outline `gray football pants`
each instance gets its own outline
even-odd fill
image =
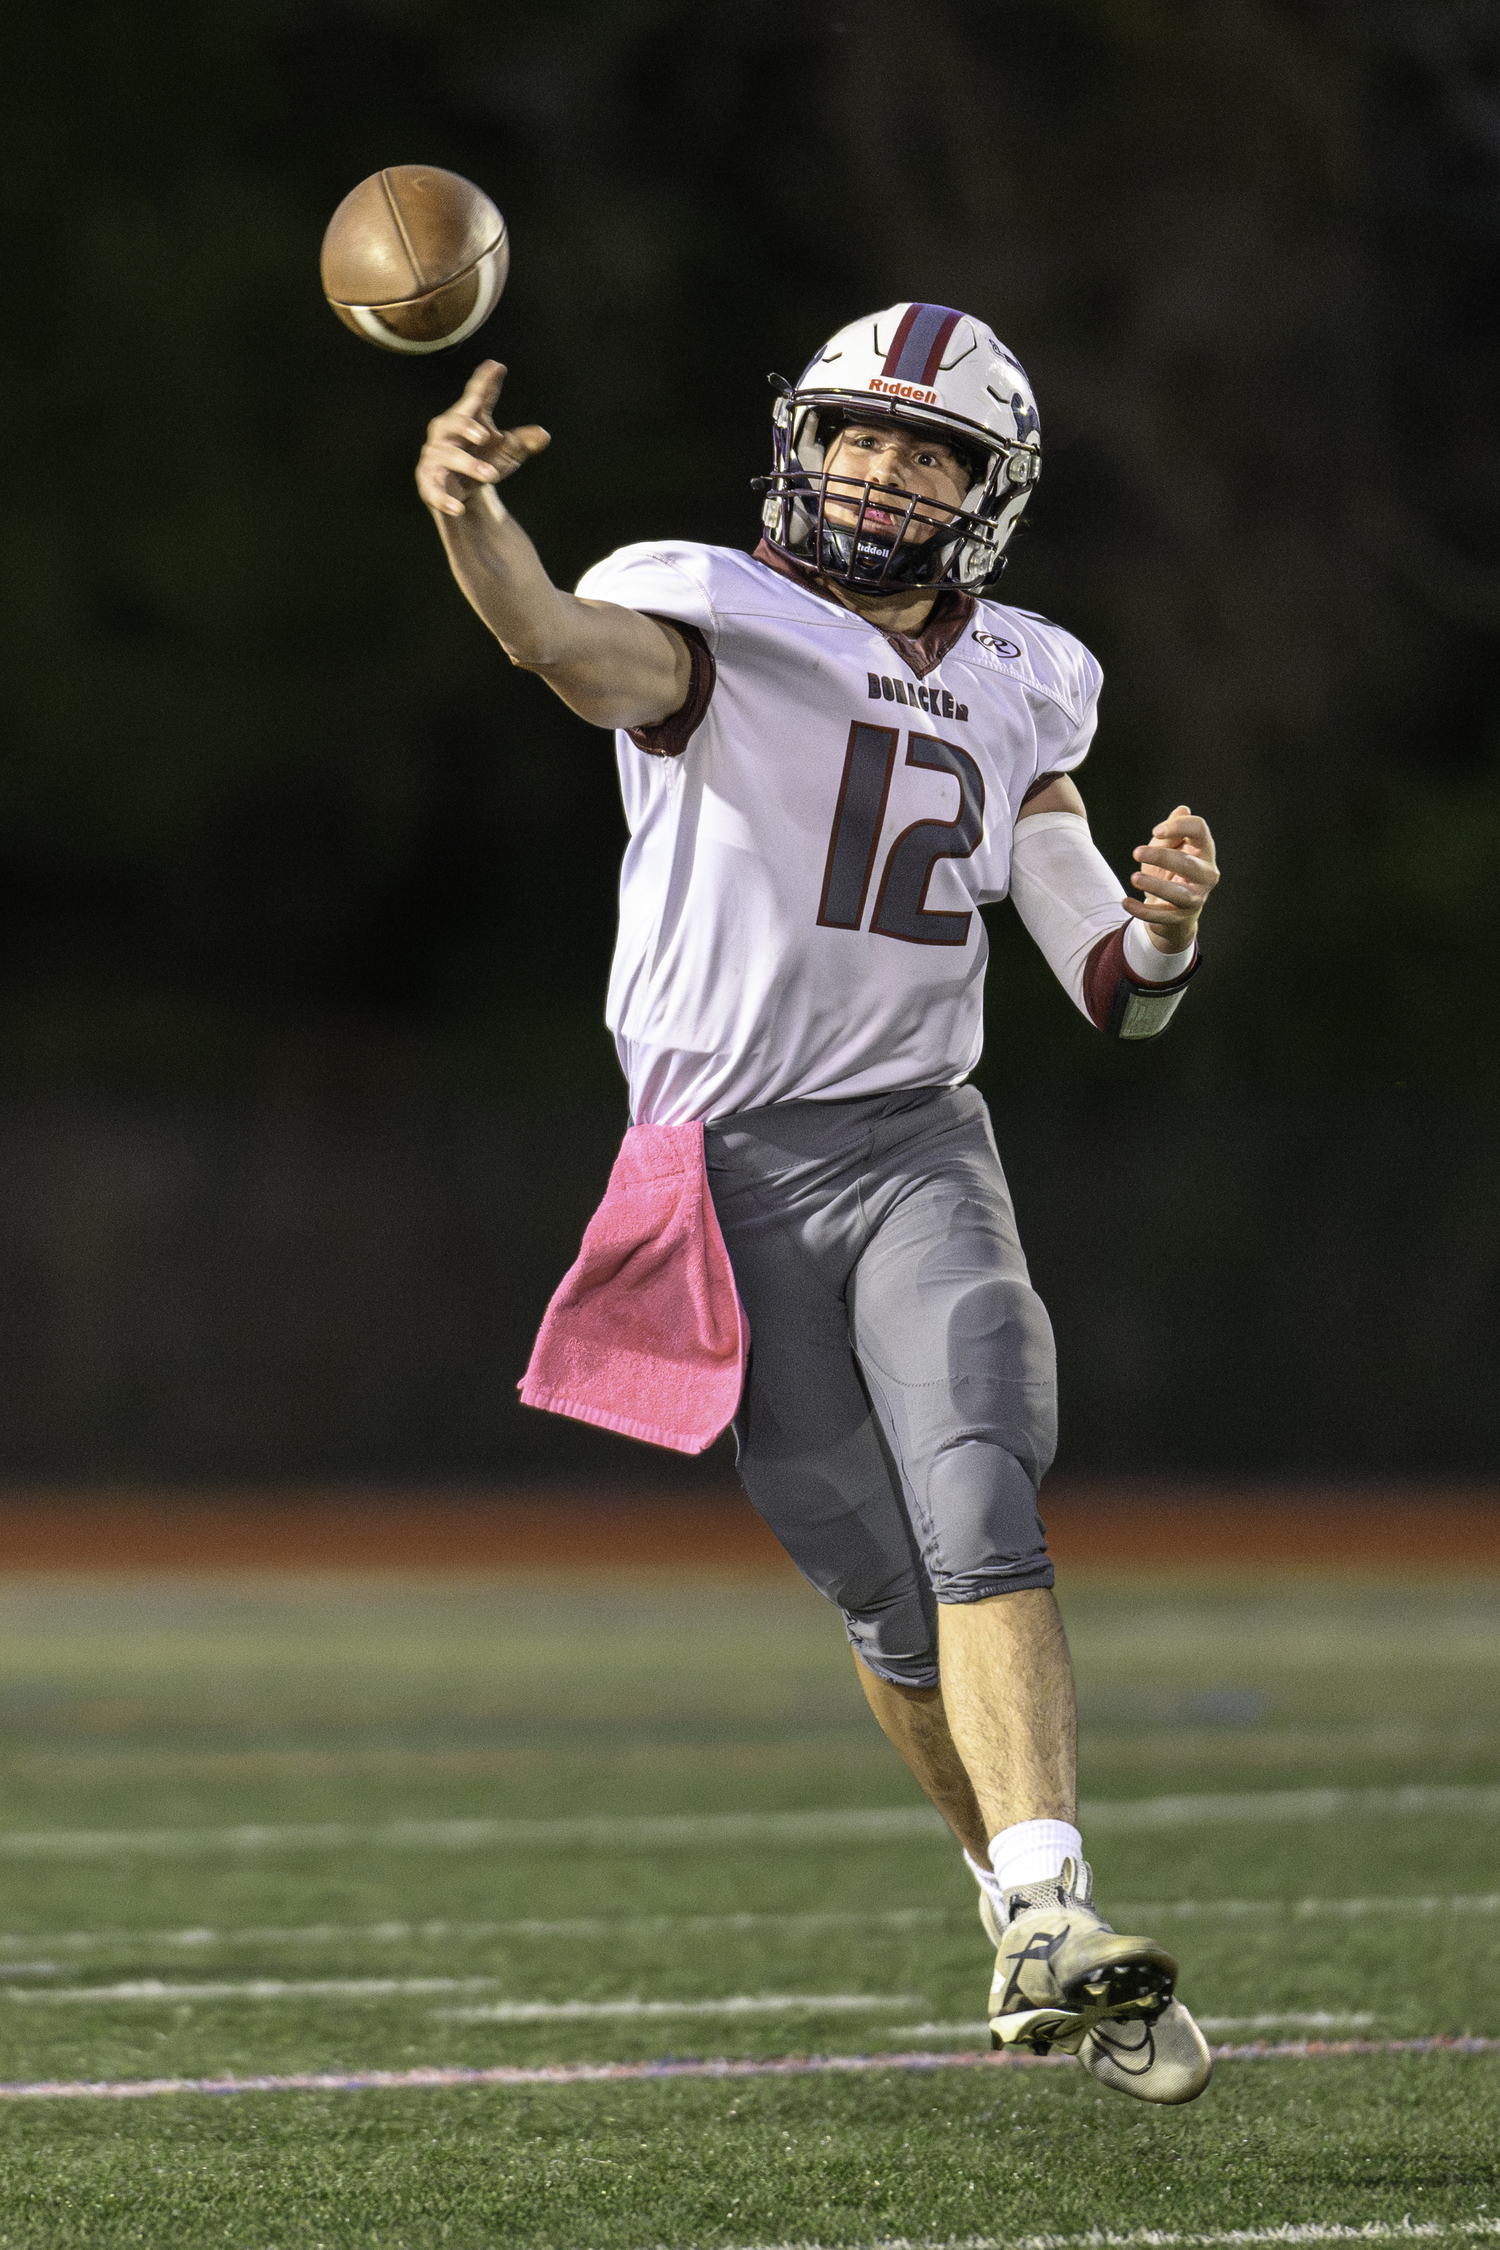
[[[1050,1322],[1029,1278],[984,1101],[965,1085],[842,1101],[782,1103],[724,1119],[704,1131],[709,1185],[751,1331],[750,1369],[735,1426],[740,1476],[750,1498],[807,1579],[843,1610],[851,1645],[874,1673],[905,1686],[937,1683],[937,1606],[1053,1584],[1036,1497],[1056,1444],[1055,1357]]]

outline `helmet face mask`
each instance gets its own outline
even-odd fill
[[[1027,378],[1017,361],[981,323],[941,306],[899,305],[840,331],[816,357],[795,386],[780,381],[773,413],[773,472],[755,484],[765,495],[763,521],[767,542],[775,551],[856,592],[892,595],[919,587],[975,591],[1004,567],[1004,550],[1040,470],[1039,421]],[[943,444],[969,465],[972,481],[957,508],[898,487],[866,483],[843,466],[831,477],[827,459],[843,426],[884,422]],[[873,507],[901,516],[894,530],[865,522]],[[830,483],[836,509],[855,513],[842,525],[829,514]],[[925,538],[909,536],[915,525],[937,522],[940,527]]]

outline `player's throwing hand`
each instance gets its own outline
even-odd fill
[[[431,421],[416,469],[416,484],[422,500],[440,518],[462,517],[471,498],[482,486],[499,484],[550,443],[550,433],[536,424],[501,431],[492,417],[507,371],[501,363],[486,360],[474,371],[459,402]]]
[[[1146,923],[1152,942],[1163,952],[1185,951],[1193,945],[1204,904],[1219,878],[1213,838],[1205,820],[1180,804],[1167,819],[1154,825],[1151,843],[1135,848],[1132,855],[1139,865],[1131,880],[1144,899],[1123,898],[1122,903],[1132,916]]]

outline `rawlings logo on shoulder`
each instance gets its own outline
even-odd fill
[[[970,636],[976,643],[998,658],[1009,660],[1019,659],[1021,653],[1020,648],[1012,642],[983,631],[975,630]]]
[[[866,387],[872,391],[913,400],[920,403],[934,405],[938,404],[938,395],[936,391],[908,383],[876,377],[868,380]]]

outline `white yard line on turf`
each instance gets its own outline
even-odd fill
[[[297,2092],[347,2092],[606,2083],[686,2078],[718,2080],[858,2074],[882,2070],[922,2072],[964,2068],[1006,2070],[1074,2067],[1072,2058],[1059,2054],[906,2051],[875,2054],[703,2060],[668,2058],[641,2062],[425,2067],[394,2071],[295,2073],[262,2076],[104,2081],[61,2080],[0,2083],[0,2100],[65,2099],[137,2099],[171,2095]],[[1211,2049],[1217,2062],[1316,2062],[1354,2057],[1473,2055],[1500,2053],[1500,2038],[1435,2036],[1409,2039],[1271,2042]],[[1102,2234],[1065,2239],[1081,2244],[1119,2239]],[[1196,2238],[1140,2235],[1139,2240],[1190,2241]],[[1249,2239],[1279,2239],[1271,2233]]]
[[[132,1855],[180,1857],[209,1853],[289,1849],[492,1850],[558,1847],[657,1850],[703,1846],[721,1849],[740,1843],[818,1844],[829,1841],[948,1841],[949,1832],[932,1807],[913,1806],[812,1811],[665,1815],[598,1815],[567,1819],[394,1821],[371,1827],[338,1823],[128,1831],[0,1831],[0,1858],[83,1859]],[[1229,1823],[1276,1823],[1453,1812],[1470,1817],[1500,1814],[1500,1786],[1436,1785],[1386,1789],[1323,1789],[1166,1796],[1148,1799],[1093,1801],[1081,1806],[1081,1825],[1088,1829],[1147,1830]]]
[[[1500,2219],[1413,2222],[1408,2218],[1399,2223],[1374,2221],[1355,2225],[1332,2222],[1291,2222],[1272,2228],[1193,2232],[1146,2229],[1122,2231],[1094,2229],[1083,2235],[974,2236],[934,2239],[884,2238],[850,2246],[850,2250],[1180,2250],[1235,2250],[1239,2245],[1365,2242],[1491,2238],[1500,2233]],[[817,2242],[744,2245],[741,2250],[823,2250]]]
[[[147,1978],[82,1988],[6,1987],[2,1998],[12,2003],[57,2005],[73,2003],[184,2002],[231,1999],[262,2001],[311,1998],[428,1996],[491,1990],[503,1980],[492,1976],[453,1977],[355,1978],[298,1981],[274,1979],[188,1983]]]
[[[43,2004],[188,2003],[225,2000],[278,2001],[329,1998],[423,1997],[492,1990],[504,1980],[493,1976],[462,1977],[334,1979],[300,1981],[272,1979],[190,1983],[148,1979],[82,1988],[7,1988],[3,1998],[16,2003]],[[630,1997],[609,2001],[497,2001],[469,2008],[435,2011],[442,2016],[463,2020],[519,2022],[688,2015],[733,2017],[741,2014],[793,2012],[879,2012],[922,2004],[911,1995],[798,1994],[794,1995],[646,2000]]]
[[[1200,2030],[1218,2033],[1280,2029],[1322,2030],[1368,2028],[1377,2020],[1372,2012],[1335,2013],[1324,2011],[1293,2011],[1240,2016],[1198,2017]]]
[[[858,1927],[904,1930],[970,1918],[974,1910],[967,1904],[961,1908],[913,1907],[874,1912],[844,1911],[592,1917],[552,1920],[382,1922],[362,1925],[258,1926],[224,1929],[196,1926],[171,1930],[111,1929],[47,1935],[0,1933],[0,1953],[159,1947],[197,1951],[220,1946],[369,1943],[382,1944],[455,1939],[604,1937],[611,1939],[645,1934],[788,1932]],[[53,1965],[39,1962],[0,1968],[0,1974],[46,1973]]]
[[[971,1919],[968,1903],[953,1907],[913,1907],[875,1912],[845,1911],[592,1917],[552,1920],[379,1922],[374,1924],[116,1929],[45,1934],[0,1933],[0,1954],[161,1948],[197,1952],[223,1947],[295,1945],[398,1944],[449,1940],[629,1938],[648,1935],[794,1933],[847,1928],[909,1930]],[[1492,1915],[1500,1912],[1500,1893],[1446,1896],[1434,1894],[1336,1899],[1212,1899],[1111,1903],[1118,1920],[1143,1924],[1158,1920],[1213,1918],[1325,1918],[1343,1920],[1382,1916]],[[56,1973],[56,1963],[36,1959],[0,1965],[0,1978]]]
[[[431,2011],[435,2017],[456,2021],[517,2023],[547,2021],[703,2016],[728,2017],[785,2012],[837,2013],[886,2011],[891,2004],[887,1998],[862,1995],[792,1995],[690,2000],[653,2000],[625,1999],[601,2002],[505,2002]]]
[[[1371,2012],[1341,2013],[1306,2011],[1243,2016],[1197,2017],[1199,2027],[1203,2032],[1257,2031],[1277,2029],[1316,2030],[1347,2030],[1367,2028],[1377,2020]],[[885,2035],[893,2039],[932,2037],[985,2037],[990,2029],[987,2021],[966,2022],[926,2022],[883,2026]]]
[[[1122,1920],[1273,1917],[1355,1919],[1384,1915],[1415,1916],[1490,1914],[1500,1913],[1500,1893],[1449,1896],[1436,1895],[1355,1897],[1344,1899],[1256,1900],[1220,1899],[1111,1903],[1111,1910]],[[37,1948],[57,1941],[35,1939],[24,1941]]]
[[[1470,1815],[1500,1814],[1500,1787],[1477,1785],[1417,1785],[1398,1788],[1336,1788],[1167,1796],[1138,1800],[1104,1800],[1080,1805],[1080,1825],[1096,1829],[1132,1830],[1228,1823],[1281,1823],[1364,1816],[1419,1815],[1448,1812]]]
[[[804,1844],[946,1838],[949,1832],[930,1806],[882,1808],[831,1808],[823,1811],[668,1815],[603,1815],[553,1819],[401,1820],[370,1826],[336,1823],[131,1831],[0,1831],[0,1858],[95,1858],[131,1855],[181,1857],[220,1852],[345,1849],[407,1851],[520,1850],[551,1847],[655,1850],[760,1843]]]

